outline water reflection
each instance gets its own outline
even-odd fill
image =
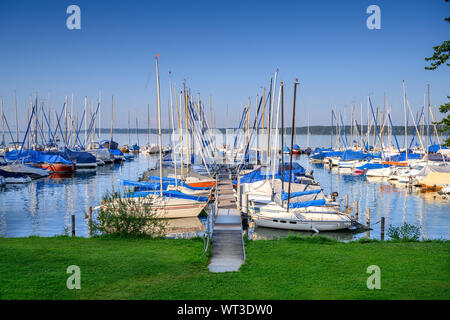
[[[120,185],[120,179],[136,180],[148,167],[153,167],[158,158],[139,154],[134,161],[117,164],[110,164],[87,171],[78,171],[73,175],[55,175],[23,185],[9,185],[0,189],[0,237],[21,237],[33,235],[46,236],[60,235],[71,228],[71,214],[76,216],[76,235],[81,236],[88,236],[88,228],[85,214],[90,206],[95,207],[99,205],[106,192],[121,191],[126,187]],[[422,227],[422,235],[427,238],[448,238],[450,227],[448,215],[450,207],[450,201],[435,193],[421,193],[419,189],[405,187],[404,185],[381,178],[372,178],[354,175],[349,171],[326,167],[319,164],[310,164],[306,156],[298,156],[293,159],[305,167],[313,170],[315,179],[321,183],[326,194],[330,194],[334,191],[338,192],[341,205],[344,206],[346,193],[349,197],[349,206],[354,208],[356,200],[359,204],[359,220],[364,223],[366,210],[370,208],[372,229],[369,237],[380,238],[380,217],[386,217],[386,230],[390,224],[398,226],[405,222]],[[177,234],[192,234],[201,235],[204,231],[205,220],[202,218],[181,223],[179,232],[174,225],[170,236]],[[250,227],[248,231],[253,238],[264,238],[286,236],[289,231]],[[357,239],[366,236],[366,232],[356,234],[351,232],[342,231],[333,233],[319,233],[337,239],[346,240]],[[310,140],[318,146],[329,144],[329,136],[312,136]],[[127,135],[117,135],[118,143],[126,142]],[[305,235],[313,235],[307,232],[290,231]],[[296,143],[300,143],[302,136],[296,138]],[[147,141],[147,136],[143,135],[141,141]]]

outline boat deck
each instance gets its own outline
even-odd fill
[[[219,176],[218,187],[218,210],[215,221],[213,232],[211,251],[212,255],[209,266],[209,271],[214,272],[221,272],[238,271],[245,259],[242,235],[243,235],[242,229],[241,216],[237,208],[234,193],[231,182],[227,175],[223,174]]]

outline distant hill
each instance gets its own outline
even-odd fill
[[[315,135],[330,135],[333,131],[333,135],[336,135],[336,128],[329,126],[310,126],[309,129],[310,134]],[[129,131],[131,135],[136,134],[136,129],[120,128],[113,129],[113,133],[128,134]],[[308,131],[308,127],[296,127],[296,134],[306,135]],[[404,135],[404,126],[394,126],[394,131],[396,135]],[[415,126],[408,126],[407,131],[409,135],[413,135],[415,132]],[[149,129],[140,128],[138,130],[138,134],[147,134]],[[351,130],[350,126],[345,126],[345,133],[348,135],[350,134]],[[102,134],[106,134],[110,133],[110,129],[102,128],[101,131]],[[160,131],[164,134],[170,133],[172,131],[166,128],[164,128]],[[424,126],[422,127],[418,127],[419,131],[426,133],[427,128]],[[150,129],[150,133],[154,134],[158,134],[158,129]],[[367,126],[362,126],[362,130],[365,135],[367,132]],[[286,128],[285,131],[287,134],[291,134],[291,128]],[[372,126],[370,134],[376,134],[374,126],[373,128]],[[221,133],[225,133],[225,128],[217,128]],[[353,130],[354,130],[353,134],[358,135],[358,131],[354,126]],[[433,126],[430,126],[430,134],[434,133],[433,132]],[[385,127],[384,134],[386,135],[388,134],[388,130]],[[237,128],[231,128],[227,131],[234,130]],[[343,134],[344,130],[342,127],[341,130],[341,134]],[[265,133],[267,133],[267,128],[265,128]],[[96,132],[99,130],[97,128]]]

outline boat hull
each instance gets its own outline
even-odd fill
[[[252,220],[254,221],[256,226],[263,227],[281,229],[291,230],[306,231],[315,231],[314,229],[321,231],[333,231],[347,229],[351,226],[351,221],[312,221],[304,221],[289,219],[282,219],[274,217],[270,217],[252,216]]]
[[[43,164],[34,165],[37,167],[43,168],[51,171],[57,173],[67,173],[74,172],[75,170],[75,166],[74,164],[56,163],[41,163]]]
[[[283,208],[273,203],[271,203],[264,205],[257,205],[251,204],[249,207],[250,216],[257,226],[281,229],[308,231],[333,231],[347,229],[352,225],[351,219],[347,216],[337,211],[330,207],[314,207],[314,206],[306,208],[292,209],[288,212]]]
[[[154,213],[156,218],[173,219],[180,218],[197,217],[202,211],[206,207],[207,202],[202,202],[193,200],[174,198],[166,198],[166,197],[154,199],[151,195],[147,197],[124,198],[125,203],[128,201],[134,201],[139,202],[137,206],[130,204],[130,209],[138,208],[138,210],[145,210],[145,212],[149,212]]]

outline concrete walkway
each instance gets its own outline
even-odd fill
[[[238,271],[240,267],[244,262],[244,257],[242,237],[242,226],[240,214],[236,206],[236,202],[231,182],[227,176],[220,176],[218,184],[218,210],[216,217],[213,233],[211,250],[212,256],[209,266],[209,271],[214,272]]]

